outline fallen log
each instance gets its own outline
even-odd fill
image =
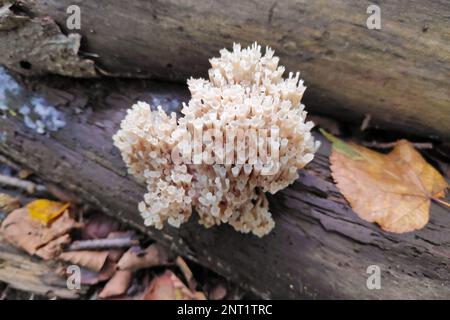
[[[450,138],[450,86],[449,67],[450,63],[449,6],[446,0],[422,1],[405,0],[379,4],[381,24],[381,30],[369,30],[366,24],[369,3],[355,0],[315,1],[269,0],[236,2],[224,5],[223,1],[143,1],[133,0],[125,2],[119,0],[77,1],[80,11],[80,30],[67,30],[68,17],[67,8],[74,3],[70,0],[23,1],[11,9],[17,16],[27,14],[34,17],[29,24],[18,18],[13,19],[15,29],[0,32],[0,62],[25,74],[36,74],[48,72],[77,76],[112,75],[161,78],[184,82],[189,77],[205,76],[209,67],[208,59],[217,55],[222,47],[231,48],[233,41],[248,45],[255,41],[274,48],[289,72],[300,70],[308,88],[305,98],[307,106],[319,113],[333,115],[343,120],[360,122],[367,113],[371,115],[370,126],[382,125],[389,128],[426,136],[435,136],[445,139]],[[79,43],[78,34],[82,35],[80,52],[88,59],[78,59],[77,55]],[[91,60],[95,61],[98,68],[96,73]],[[58,33],[56,25],[64,31]]]
[[[360,220],[339,193],[330,176],[328,157],[331,147],[325,140],[316,157],[293,185],[269,198],[276,225],[271,233],[263,238],[237,233],[229,225],[205,229],[197,224],[194,217],[179,229],[167,226],[161,231],[144,227],[136,206],[146,189],[128,175],[119,154],[111,139],[130,104],[138,99],[162,104],[166,110],[175,110],[180,102],[187,99],[185,88],[177,85],[135,80],[71,80],[56,78],[48,81],[30,82],[35,89],[46,93],[47,97],[59,105],[67,124],[58,131],[39,134],[26,126],[20,116],[0,116],[0,154],[34,172],[46,180],[76,194],[84,201],[137,228],[176,251],[227,277],[264,298],[333,298],[442,299],[450,297],[450,217],[449,210],[432,203],[430,223],[423,229],[412,233],[396,234],[384,232],[376,225]],[[367,287],[368,269],[373,264],[381,269],[381,289],[372,291]]]

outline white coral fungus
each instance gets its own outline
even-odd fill
[[[120,150],[130,173],[147,185],[147,192],[138,207],[146,225],[161,229],[166,221],[176,228],[188,220],[194,207],[199,216],[199,223],[207,227],[227,222],[238,231],[246,233],[251,232],[258,236],[266,235],[274,226],[265,192],[275,193],[292,183],[299,177],[297,171],[311,161],[319,143],[314,141],[310,132],[313,122],[305,122],[306,113],[301,101],[305,88],[298,74],[290,73],[288,79],[283,79],[284,67],[278,65],[279,59],[269,47],[263,56],[260,45],[255,44],[243,50],[239,44],[235,44],[232,52],[225,49],[220,51],[221,56],[210,60],[209,80],[189,78],[188,84],[192,97],[188,104],[184,104],[181,113],[185,116],[178,119],[173,112],[169,117],[160,107],[152,111],[147,103],[139,102],[130,109],[121,124],[121,128],[114,137],[115,144]],[[191,140],[195,130],[206,130],[213,128],[225,136],[227,129],[260,130],[278,128],[278,142],[268,141],[277,147],[278,155],[275,173],[262,175],[263,162],[259,157],[256,162],[233,164],[206,161],[202,163],[178,162],[173,161],[173,150]],[[247,151],[243,160],[248,160],[249,145],[238,144],[225,147],[226,153],[234,155],[243,148]],[[211,147],[211,142],[204,139],[200,145],[204,150]],[[221,155],[217,150],[213,151],[217,155]]]

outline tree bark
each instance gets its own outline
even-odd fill
[[[66,21],[69,16],[66,11],[72,0],[23,1],[36,26],[28,32],[20,32],[25,26],[6,32],[0,32],[0,40],[6,44],[0,51],[0,63],[27,74],[51,72],[76,76],[94,76],[92,67],[87,60],[93,59],[102,71],[97,74],[161,78],[184,82],[191,76],[207,76],[208,59],[217,55],[222,47],[231,48],[234,41],[246,46],[255,41],[273,47],[288,71],[301,71],[308,87],[305,98],[306,104],[317,112],[335,116],[347,121],[360,122],[367,113],[371,115],[371,126],[381,125],[385,127],[424,136],[436,136],[442,139],[450,139],[450,76],[450,22],[448,18],[450,8],[446,0],[421,1],[417,0],[385,1],[379,4],[381,11],[381,30],[369,30],[366,26],[368,3],[355,0],[316,1],[270,0],[234,2],[226,5],[220,0],[199,1],[195,0],[145,1],[133,0],[124,2],[119,0],[76,1],[81,10],[81,30],[67,31]],[[66,53],[77,47],[78,40],[73,36],[58,47],[53,40],[47,41],[39,25],[40,18],[46,26],[52,18],[65,32],[78,33],[83,37],[81,51],[88,59],[77,60]],[[32,50],[18,50],[22,45],[28,48],[32,44]]]
[[[406,234],[394,234],[382,231],[378,226],[361,220],[349,207],[331,179],[328,160],[330,145],[325,141],[311,164],[300,173],[300,177],[293,185],[269,197],[270,205],[276,224],[272,232],[261,239],[251,235],[242,235],[226,225],[205,229],[196,223],[194,218],[178,229],[168,226],[161,231],[144,227],[136,206],[146,189],[128,176],[118,151],[113,145],[111,139],[130,104],[138,99],[161,103],[166,110],[174,110],[179,102],[188,99],[185,89],[181,86],[135,80],[69,81],[57,78],[43,86],[43,80],[33,86],[47,93],[49,100],[68,106],[62,109],[67,125],[58,131],[40,135],[27,128],[19,116],[0,117],[0,154],[37,173],[45,179],[74,193],[83,200],[128,224],[136,227],[162,243],[240,284],[263,298],[341,298],[358,298],[417,299],[450,298],[450,215],[448,209],[432,204],[430,221],[424,229]],[[381,273],[381,290],[369,290],[366,284],[368,277],[367,268],[372,265],[380,266]]]

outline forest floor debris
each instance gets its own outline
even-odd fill
[[[51,192],[56,190],[54,186],[47,191],[37,193],[36,189],[31,190],[10,184],[3,184],[0,188],[0,242],[18,249],[34,264],[43,264],[61,284],[70,286],[74,279],[74,270],[79,270],[80,289],[75,288],[80,294],[71,296],[65,291],[43,294],[42,286],[30,287],[26,292],[15,290],[19,286],[13,279],[8,283],[0,281],[0,299],[53,299],[70,298],[93,299],[136,299],[140,300],[165,299],[237,299],[249,297],[248,293],[213,272],[177,255],[134,230],[124,226],[114,219],[87,206],[66,202],[65,191]],[[18,180],[19,171],[4,164],[0,164],[3,176]],[[30,184],[41,185],[36,177],[32,176],[26,178]],[[24,289],[22,284],[19,289]]]

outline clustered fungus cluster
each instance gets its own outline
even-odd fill
[[[184,104],[181,113],[185,116],[177,118],[176,114],[167,115],[159,105],[155,111],[147,103],[139,102],[129,110],[114,138],[115,145],[119,148],[130,173],[147,185],[147,192],[138,207],[146,225],[161,229],[165,223],[178,227],[189,219],[194,208],[199,216],[199,223],[207,227],[227,222],[238,231],[246,233],[251,232],[258,236],[266,235],[274,226],[265,192],[275,193],[293,183],[298,177],[297,171],[312,160],[319,143],[315,142],[310,132],[314,123],[305,121],[306,113],[301,101],[305,88],[298,74],[290,73],[287,79],[283,79],[284,67],[278,65],[279,59],[269,47],[263,56],[260,45],[255,44],[245,49],[235,43],[232,53],[225,49],[220,51],[221,56],[210,60],[209,80],[192,78],[187,81],[192,96],[188,104]],[[257,161],[249,161],[250,144],[230,144],[220,151],[211,147],[214,139],[204,139],[200,142],[202,162],[195,161],[174,161],[172,152],[181,146],[185,149],[196,132],[213,129],[223,135],[224,142],[229,129],[238,129],[244,132],[253,131],[269,131],[277,128],[277,139],[266,140],[267,150],[277,150],[277,158],[269,160],[272,170],[269,174],[262,173],[268,157],[257,157]],[[209,156],[234,155],[241,151],[240,162],[232,163],[211,160],[206,153],[209,147]],[[265,144],[258,141],[258,147]]]

